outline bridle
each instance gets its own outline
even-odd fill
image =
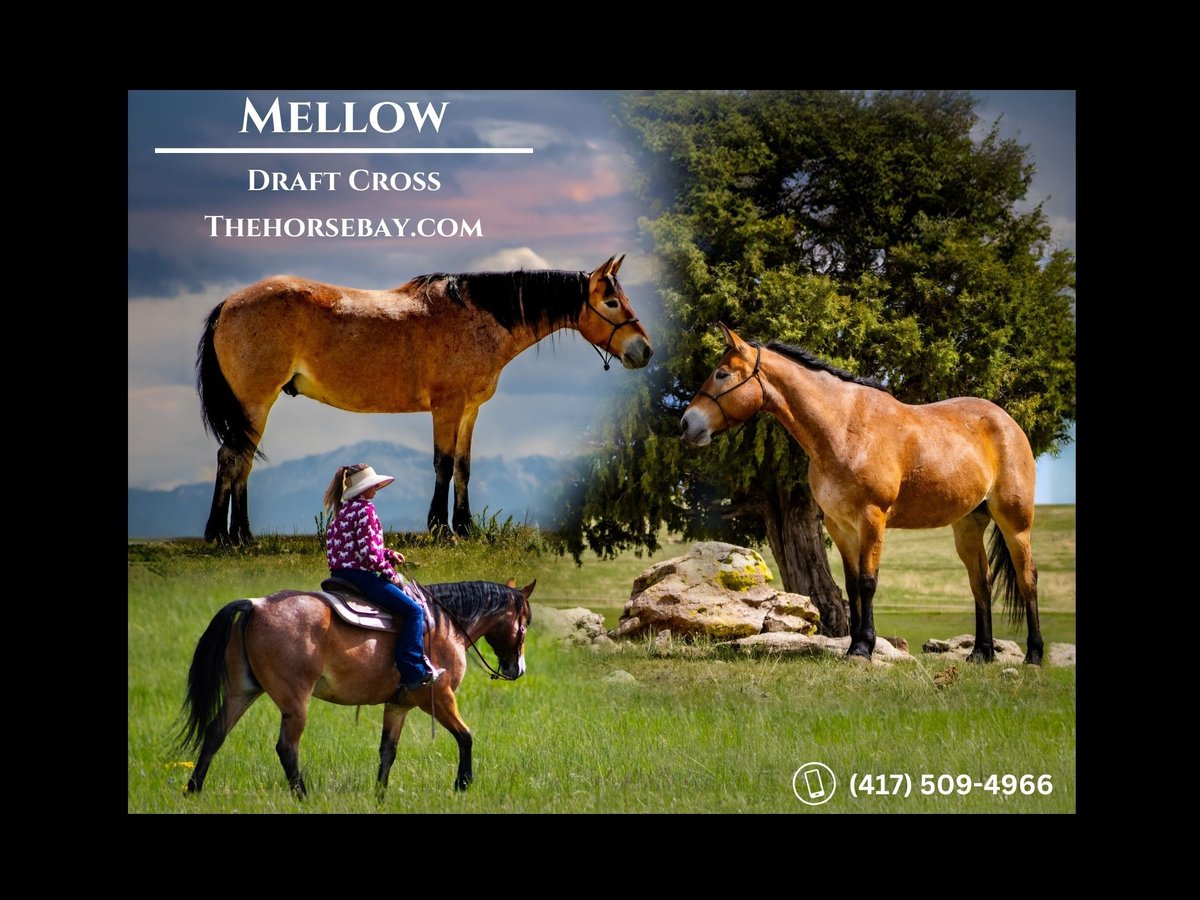
[[[757,380],[765,396],[765,389],[760,374],[761,345],[755,342],[750,343],[756,348],[756,359],[751,376],[716,395],[710,394],[702,389],[697,391],[697,395],[705,397],[715,404],[722,415],[726,430],[730,429],[730,422],[720,402],[720,398],[747,384],[752,380]]]
[[[450,619],[452,624],[469,640],[468,648],[474,650],[481,663],[491,674],[492,680],[500,680],[515,681],[516,678],[508,676],[499,671],[488,662],[477,646],[478,638],[470,640],[468,630],[460,623],[455,615],[441,602],[431,594],[425,591],[426,596],[443,610]],[[527,622],[521,622],[523,609],[517,612],[519,623],[517,646],[522,646],[526,634]],[[526,602],[523,597],[522,603]]]
[[[603,363],[604,371],[608,371],[610,367],[610,362],[614,355],[611,348],[611,344],[617,332],[623,327],[633,325],[639,322],[638,318],[634,317],[620,323],[614,322],[590,302],[590,292],[585,302],[589,309],[612,327],[603,351],[595,344],[591,345],[598,355]]]

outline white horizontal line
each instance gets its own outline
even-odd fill
[[[480,148],[460,147],[431,147],[427,148],[405,147],[380,148],[376,147],[350,148],[341,147],[311,148],[282,147],[278,148],[200,147],[155,147],[155,154],[218,154],[222,155],[259,154],[271,155],[284,154],[302,155],[306,154],[319,155],[337,154],[342,155],[377,154],[531,154],[535,151],[530,147],[484,147]]]

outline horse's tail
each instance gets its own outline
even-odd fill
[[[988,554],[988,559],[992,582],[992,599],[1002,598],[1004,612],[1011,627],[1018,628],[1024,620],[1025,607],[1020,594],[1016,570],[1008,546],[998,525],[993,522]]]
[[[252,425],[240,401],[233,391],[221,368],[215,350],[214,335],[224,300],[210,312],[197,349],[197,389],[201,402],[203,419],[206,430],[217,438],[222,445],[240,454],[252,449],[257,457],[265,459],[264,453],[257,449],[258,434]]]
[[[185,750],[197,751],[210,734],[223,728],[222,712],[228,688],[228,675],[226,663],[226,652],[235,622],[252,612],[252,600],[242,599],[229,603],[216,614],[197,644],[189,670],[187,688],[181,715],[183,720],[178,739],[179,748]]]

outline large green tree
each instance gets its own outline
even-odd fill
[[[1022,207],[1035,168],[1027,147],[1000,138],[997,123],[981,130],[969,93],[670,92],[625,95],[618,110],[636,156],[639,195],[649,207],[641,226],[652,242],[664,314],[650,373],[591,436],[593,444],[564,503],[564,535],[577,558],[588,547],[605,556],[630,547],[654,549],[663,526],[687,537],[770,542],[786,589],[812,596],[822,613],[823,632],[848,634],[845,602],[830,572],[819,512],[806,486],[806,456],[772,416],[760,416],[700,451],[679,442],[679,415],[721,357],[723,341],[715,324],[723,320],[744,337],[797,343],[855,373],[880,378],[905,402],[924,403],[962,395],[984,396],[1005,408],[1027,432],[1036,454],[1063,443],[1075,416],[1074,256],[1053,246],[1042,205]]]

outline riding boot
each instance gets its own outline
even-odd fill
[[[396,695],[397,699],[402,697],[411,692],[417,691],[434,685],[445,673],[446,669],[431,665],[427,675],[416,681],[407,683],[402,681],[398,684]]]

